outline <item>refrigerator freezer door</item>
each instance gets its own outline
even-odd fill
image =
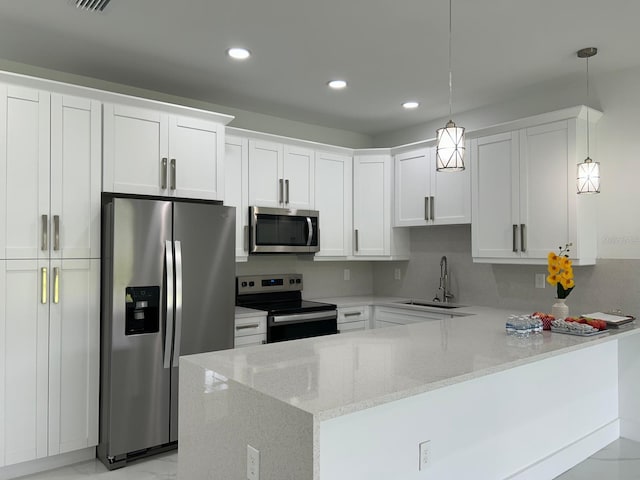
[[[179,298],[181,302],[181,322],[176,321],[176,339],[180,337],[179,348],[175,345],[174,356],[191,354],[233,348],[235,299],[235,208],[209,204],[174,202],[174,240],[175,250],[180,254],[181,266],[176,261],[176,287],[181,282],[181,289],[176,288],[176,310]],[[178,386],[178,368],[174,366],[172,370],[171,441],[177,440]]]
[[[102,412],[99,454],[120,461],[125,454],[169,442],[169,431],[171,368],[164,368],[166,317],[166,242],[171,240],[172,202],[119,198],[113,198],[111,219],[105,223],[105,234],[110,237],[107,243],[112,251],[102,253],[111,258],[103,259],[104,276],[103,288],[103,322]],[[156,331],[126,329],[127,315],[132,316],[142,325],[146,315],[158,315]],[[159,307],[153,312],[146,298],[152,295],[159,296]]]

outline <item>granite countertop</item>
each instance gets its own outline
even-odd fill
[[[581,337],[547,332],[526,339],[505,335],[505,321],[510,313],[523,313],[484,307],[465,307],[463,316],[398,326],[347,333],[188,356],[181,360],[193,362],[224,377],[294,406],[313,415],[320,421],[472,379],[625,336],[640,333],[640,328],[634,324],[624,329],[593,337]],[[387,303],[386,299],[376,299],[375,305]]]

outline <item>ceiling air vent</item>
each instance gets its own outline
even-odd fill
[[[100,12],[104,10],[108,4],[109,4],[110,0],[75,0],[75,4],[77,8],[79,8],[91,11],[96,11]]]

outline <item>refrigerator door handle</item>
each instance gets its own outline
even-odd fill
[[[175,294],[175,330],[173,354],[173,367],[178,367],[179,361],[181,340],[182,318],[182,264],[181,241],[175,241],[175,267],[176,271]]]
[[[166,277],[166,326],[164,352],[164,360],[163,365],[165,369],[171,368],[171,349],[173,336],[174,324],[174,271],[173,246],[171,241],[165,241],[165,255]]]

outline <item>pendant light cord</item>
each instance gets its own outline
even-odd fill
[[[449,51],[448,53],[449,57],[448,62],[449,60],[449,119],[451,122],[452,114],[452,0],[449,0]]]
[[[589,119],[589,107],[590,100],[589,77],[589,57],[586,57],[586,74],[587,96],[587,158],[591,159],[590,158],[590,137],[589,132],[590,128]]]

